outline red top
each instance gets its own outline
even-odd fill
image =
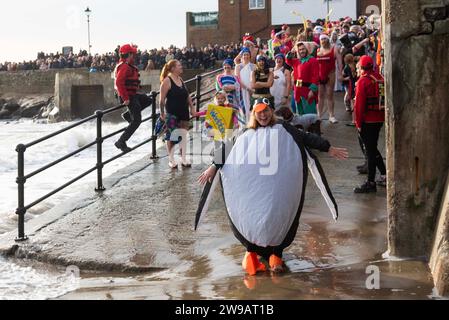
[[[285,55],[292,50],[294,46],[293,41],[289,38],[285,39],[284,40],[283,42],[284,44],[283,52],[281,52]]]
[[[327,82],[329,79],[329,74],[335,71],[336,67],[335,60],[335,51],[334,47],[332,47],[329,53],[324,55],[319,56],[320,49],[318,49],[317,59],[319,64],[319,76],[320,82]]]
[[[363,123],[383,123],[385,120],[385,111],[383,110],[375,111],[377,110],[368,110],[367,105],[367,99],[379,99],[379,87],[375,81],[370,77],[372,76],[376,79],[383,81],[383,77],[378,73],[374,71],[369,71],[362,74],[362,75],[357,83],[356,88],[356,93],[354,109],[355,115],[355,121],[357,129],[361,129]]]
[[[305,58],[300,60],[296,58],[287,57],[285,62],[293,68],[294,90],[295,101],[300,102],[302,97],[307,99],[308,95],[311,90],[317,93],[319,80],[318,73],[319,66],[316,58],[309,56]],[[317,100],[317,96],[312,100]],[[301,85],[301,80],[304,85]]]
[[[124,101],[130,100],[130,96],[136,95],[137,91],[140,86],[140,77],[139,73],[138,68],[132,65],[125,62],[125,60],[121,59],[115,70],[115,88],[118,94],[122,99]]]

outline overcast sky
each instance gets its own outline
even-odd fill
[[[61,51],[63,46],[73,46],[76,53],[80,48],[87,49],[87,23],[84,11],[88,5],[92,11],[91,20],[91,31],[92,53],[102,53],[112,51],[119,44],[131,42],[138,44],[141,49],[154,48],[174,44],[180,46],[186,43],[186,12],[218,11],[218,0],[129,0],[123,1],[97,0],[80,1],[66,0],[41,0],[37,1],[9,0],[1,1],[0,24],[0,61],[15,61],[35,59],[38,51],[51,52]]]

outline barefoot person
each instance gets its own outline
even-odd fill
[[[160,98],[161,118],[167,123],[167,132],[165,137],[169,158],[169,166],[173,169],[177,169],[178,165],[174,158],[174,148],[176,144],[180,143],[182,162],[182,167],[191,167],[191,164],[186,160],[187,134],[189,127],[190,114],[194,117],[198,116],[195,110],[193,102],[189,94],[188,90],[181,77],[183,70],[182,64],[177,60],[170,60],[164,67],[162,71],[161,78]]]
[[[240,54],[242,58],[242,62],[236,66],[235,73],[241,85],[242,101],[245,113],[245,121],[248,122],[250,118],[251,101],[251,97],[254,91],[251,87],[251,76],[256,67],[251,61],[251,52],[248,48],[244,48]]]
[[[317,158],[307,148],[317,149],[337,159],[346,159],[348,155],[346,149],[335,148],[330,146],[329,142],[316,135],[304,133],[285,122],[278,122],[266,98],[256,102],[247,130],[236,139],[233,147],[216,151],[213,165],[198,177],[199,183],[206,185],[197,215],[197,223],[204,212],[204,204],[209,203],[212,193],[211,186],[217,185],[217,179],[221,178],[225,202],[234,235],[247,250],[242,265],[249,275],[254,275],[259,271],[265,271],[266,267],[259,258],[263,258],[272,272],[284,271],[283,252],[293,241],[296,235],[303,205],[308,173],[308,163],[335,220],[338,218],[338,209]],[[268,155],[266,159],[257,159],[259,155]],[[226,150],[231,149],[228,156]],[[220,174],[216,174],[218,169]]]
[[[285,66],[285,56],[282,54],[277,54],[275,57],[275,67],[273,71],[274,79],[273,85],[270,90],[271,94],[274,98],[275,108],[277,110],[283,106],[287,106],[289,102],[291,87],[291,72]]]
[[[341,79],[341,57],[339,52],[336,48],[336,46],[331,46],[330,37],[325,34],[320,34],[320,42],[321,46],[318,50],[317,54],[317,58],[319,66],[319,84],[320,82],[319,91],[318,118],[322,118],[326,110],[326,105],[329,113],[329,122],[333,124],[337,123],[338,121],[335,117],[335,113],[334,109],[335,105],[334,100],[334,93],[336,78]],[[336,67],[338,65],[339,69],[336,76]]]

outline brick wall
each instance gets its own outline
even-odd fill
[[[249,0],[234,0],[232,5],[230,0],[219,0],[219,21],[218,26],[208,27],[191,27],[189,24],[189,15],[187,15],[187,45],[203,46],[209,44],[228,44],[231,42],[241,41],[242,36],[246,33],[251,33],[255,38],[268,39],[273,28],[271,24],[271,0],[266,0],[266,4],[265,9],[249,10]],[[365,15],[369,7],[373,5],[380,9],[381,7],[381,0],[358,0],[358,15]],[[296,34],[299,25],[292,26],[292,34]]]
[[[267,0],[265,9],[249,10],[249,0],[236,0],[232,3],[228,0],[219,0],[219,22],[217,27],[193,27],[189,25],[189,12],[187,15],[187,45],[203,46],[209,44],[228,44],[231,42],[236,42],[241,41],[242,37],[245,33],[250,33],[257,37],[266,38],[269,36],[271,28],[271,1]]]
[[[241,35],[248,33],[252,34],[255,38],[259,37],[264,39],[265,38],[269,38],[272,27],[271,22],[271,0],[265,0],[265,9],[249,10],[249,0],[242,0],[237,2],[240,3],[242,15],[240,21],[241,19]],[[223,2],[229,2],[228,0]]]

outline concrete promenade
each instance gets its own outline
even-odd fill
[[[366,176],[359,176],[355,169],[363,160],[354,128],[346,126],[351,117],[344,110],[341,95],[337,95],[337,118],[343,121],[333,126],[324,120],[323,128],[324,136],[335,146],[348,147],[351,159],[344,162],[333,160],[326,154],[318,154],[340,209],[340,221],[334,222],[314,182],[310,178],[300,229],[295,242],[286,252],[286,261],[291,273],[277,279],[263,276],[257,279],[260,290],[247,290],[242,281],[244,275],[240,265],[244,250],[231,233],[221,194],[217,189],[208,214],[202,221],[197,232],[193,230],[194,218],[201,191],[195,180],[207,165],[195,165],[190,169],[169,170],[164,148],[159,150],[160,159],[155,161],[145,158],[106,179],[106,191],[99,196],[86,186],[86,193],[75,197],[70,201],[29,222],[26,227],[30,240],[21,244],[14,244],[15,231],[0,238],[0,252],[9,257],[31,259],[63,266],[76,265],[82,270],[92,270],[104,275],[112,273],[134,277],[136,273],[145,275],[113,290],[115,298],[221,298],[251,299],[266,298],[303,299],[316,298],[425,298],[432,293],[433,284],[426,262],[384,260],[381,255],[387,250],[387,231],[386,190],[380,186],[377,194],[355,195],[352,188],[363,182]],[[86,282],[77,292],[70,294],[66,298],[97,298],[110,293],[111,287],[95,286]],[[367,268],[372,264],[382,271],[381,290],[368,291],[365,286]],[[382,134],[380,150],[385,157],[384,138]]]

